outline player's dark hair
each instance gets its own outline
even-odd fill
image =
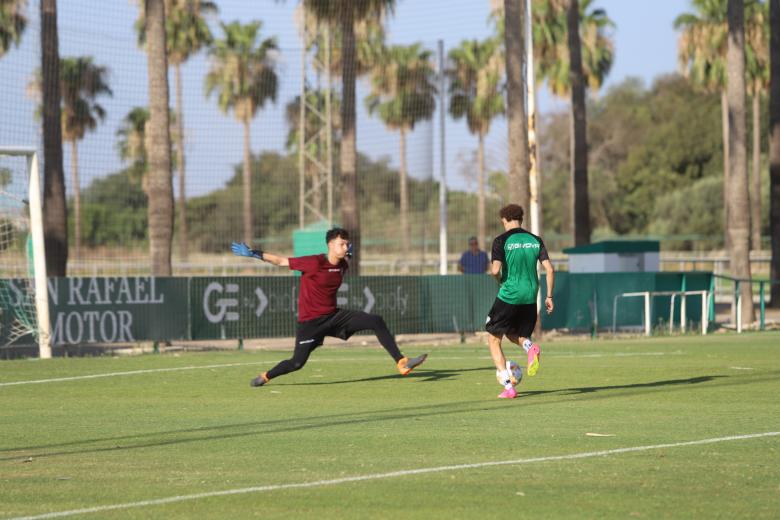
[[[500,210],[499,215],[502,218],[508,221],[512,221],[515,220],[522,224],[524,214],[524,210],[520,205],[514,204],[510,204],[505,206]]]
[[[341,238],[345,240],[349,240],[349,234],[347,230],[339,227],[335,227],[327,231],[326,236],[326,244],[333,240],[337,238]]]

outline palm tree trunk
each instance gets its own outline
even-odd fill
[[[486,178],[485,165],[484,140],[485,137],[483,132],[479,132],[478,137],[478,196],[477,219],[477,237],[480,250],[485,250],[486,223],[485,222],[485,176]]]
[[[400,128],[400,155],[399,178],[400,216],[400,221],[402,249],[402,253],[404,260],[409,259],[410,253],[410,245],[411,231],[409,223],[409,207],[408,180],[408,176],[406,152],[406,132],[404,128]],[[404,269],[408,270],[408,265],[404,262]]]
[[[43,152],[43,214],[47,272],[48,276],[62,277],[66,275],[68,255],[68,239],[66,193],[64,177],[62,146],[59,65],[60,61],[58,48],[57,9],[56,0],[40,0],[41,31],[42,113]]]
[[[749,200],[751,219],[751,249],[758,250],[762,249],[761,238],[761,220],[760,173],[761,169],[760,152],[761,135],[760,124],[760,95],[757,89],[752,100],[752,171]]]
[[[728,232],[729,220],[729,198],[728,194],[729,178],[730,157],[729,148],[729,121],[727,93],[725,88],[721,93],[722,130],[723,148],[723,206],[722,225],[724,240],[724,249],[729,250],[729,236]]]
[[[77,141],[74,138],[71,142],[71,164],[72,184],[74,192],[74,226],[75,246],[74,257],[77,261],[81,259],[81,249],[82,243],[81,226],[81,207],[80,188]]]
[[[731,203],[728,232],[729,234],[731,271],[733,276],[739,279],[747,280],[751,278],[751,269],[749,255],[750,230],[746,142],[745,105],[744,7],[743,0],[728,0],[728,19],[729,31],[727,57],[727,72],[728,76],[727,91],[729,114],[729,199]],[[741,283],[741,296],[742,324],[752,323],[754,316],[752,296],[752,287],[750,283]]]
[[[342,44],[342,134],[340,164],[341,172],[341,193],[342,215],[343,224],[349,232],[354,249],[354,255],[351,263],[351,270],[355,275],[360,273],[361,240],[358,199],[358,186],[356,140],[355,92],[356,74],[356,56],[354,26],[354,13],[352,8],[343,8],[341,16]]]
[[[568,0],[567,11],[567,32],[570,63],[569,78],[571,94],[571,210],[574,243],[578,245],[589,244],[591,235],[588,184],[588,160],[586,126],[585,87],[581,54],[581,44],[579,32],[579,9],[578,0]]]
[[[179,213],[178,232],[180,257],[182,261],[187,261],[188,257],[188,236],[187,219],[186,196],[185,152],[184,148],[183,101],[182,89],[181,66],[180,62],[174,65],[175,73],[176,104],[177,128],[176,137],[177,159],[179,178]]]
[[[243,121],[244,129],[243,176],[243,220],[244,242],[251,245],[254,237],[252,224],[253,220],[251,201],[251,177],[250,128],[250,120],[247,116]]]
[[[168,276],[172,275],[171,258],[174,212],[173,189],[171,174],[169,103],[169,90],[168,86],[164,0],[145,0],[147,39],[147,66],[148,70],[150,115],[149,124],[149,151],[148,191],[149,205],[148,210],[151,268],[153,276]]]
[[[523,73],[525,57],[525,21],[524,0],[504,0],[505,22],[505,54],[507,77],[507,108],[509,195],[510,201],[519,204],[528,212],[530,200],[528,141],[527,136],[527,119],[525,107],[525,89],[523,81]],[[484,238],[480,234],[479,241]]]
[[[780,0],[769,0],[770,24],[770,51],[769,124],[770,200],[770,232],[772,253],[770,275],[772,280],[780,280]],[[780,284],[772,284],[771,289],[771,302],[774,307],[780,307]]]

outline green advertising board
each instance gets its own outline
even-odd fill
[[[105,343],[131,343],[136,341],[241,339],[291,336],[295,335],[300,277],[294,276],[269,277],[196,277],[190,278],[156,277],[53,278],[49,280],[50,315],[54,344]],[[337,306],[382,315],[394,334],[481,331],[499,286],[492,277],[485,275],[431,276],[347,276],[337,294]],[[621,299],[622,293],[646,291],[710,290],[712,273],[620,273],[574,274],[556,273],[555,311],[551,316],[541,312],[543,330],[564,329],[572,331],[610,330],[614,316],[619,328],[641,326],[644,317],[641,298]],[[15,301],[28,297],[22,280],[1,280],[8,302],[0,311],[0,344],[6,344],[3,335],[8,329]],[[654,327],[669,322],[671,297],[653,298],[652,311]],[[701,320],[701,296],[688,296],[687,319],[693,323]],[[679,321],[679,298],[672,316]],[[546,292],[546,280],[543,276],[540,290]]]
[[[188,278],[136,277],[101,277],[83,278],[49,278],[50,320],[54,345],[86,343],[130,343],[143,340],[166,339],[189,339],[189,323],[186,303],[188,298]]]

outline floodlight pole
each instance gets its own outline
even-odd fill
[[[439,271],[440,275],[446,275],[448,270],[447,259],[447,253],[448,249],[447,238],[448,225],[447,218],[447,196],[446,173],[445,136],[446,89],[444,44],[441,38],[438,42],[439,66],[439,105],[440,127],[440,171],[439,194],[439,221],[440,225],[439,236]]]
[[[528,125],[528,146],[530,166],[529,177],[530,206],[529,211],[531,232],[537,236],[541,235],[540,210],[540,176],[538,160],[539,156],[536,129],[535,77],[533,43],[532,6],[532,0],[526,0],[525,34],[526,42],[525,48],[526,52],[526,90]],[[541,291],[537,291],[537,314],[541,317],[542,301]],[[537,319],[537,325],[538,329],[537,333],[541,333],[541,319]],[[540,269],[537,265],[537,277],[540,277]]]
[[[540,215],[540,174],[538,160],[538,149],[536,129],[536,119],[535,78],[532,27],[532,0],[526,0],[527,11],[526,22],[526,75],[528,127],[528,143],[530,164],[529,177],[530,199],[530,224],[531,232],[537,235],[541,234]]]
[[[300,91],[298,141],[299,190],[299,228],[304,228],[305,224],[305,144],[306,98],[306,54],[307,48],[305,27],[302,33],[302,38],[303,42],[301,51],[300,74],[301,82]]]

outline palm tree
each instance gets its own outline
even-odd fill
[[[306,9],[305,2],[301,10],[296,12],[296,22],[304,33],[307,48],[314,48],[314,56],[313,65],[322,73],[326,65],[326,45],[330,44],[330,71],[333,76],[339,76],[343,67],[342,32],[338,24],[330,23],[325,19],[319,19],[314,11]],[[355,68],[357,77],[363,76],[371,71],[385,42],[385,33],[382,17],[357,19],[354,24],[355,44]],[[326,42],[320,29],[323,24],[327,24],[330,42]]]
[[[575,245],[587,244],[590,240],[590,221],[587,144],[587,121],[585,101],[585,88],[599,90],[611,68],[614,58],[614,46],[606,31],[615,26],[603,9],[592,9],[592,0],[573,1],[549,0],[537,0],[534,4],[534,42],[537,67],[536,75],[541,80],[545,80],[553,94],[571,99],[570,154],[571,175],[570,186],[570,211]]]
[[[726,60],[728,41],[727,0],[691,0],[696,13],[683,13],[675,19],[674,27],[681,31],[678,47],[678,59],[683,75],[691,81],[693,85],[706,92],[719,92],[721,96],[724,178],[723,204],[724,208],[723,222],[724,242],[728,248],[730,212],[728,191],[730,158],[728,104],[726,92],[727,76]],[[766,72],[762,65],[767,58],[761,48],[767,38],[762,32],[766,17],[764,5],[755,0],[746,0],[743,10],[747,16],[747,39],[745,43],[745,52],[747,60],[748,87],[754,96],[753,115],[753,129],[760,125],[760,96],[761,84],[766,82]],[[760,245],[760,191],[753,186],[751,198],[751,214],[758,214],[753,220],[758,222],[758,237],[753,233],[755,246]],[[756,166],[761,160],[756,161],[756,151],[754,151],[754,177],[758,178]]]
[[[207,16],[216,14],[218,9],[215,3],[207,0],[165,0],[166,18],[166,34],[168,61],[174,69],[177,123],[175,136],[176,144],[176,162],[178,167],[179,185],[179,210],[178,233],[180,257],[186,261],[188,254],[188,243],[186,193],[185,150],[183,142],[184,132],[183,102],[181,68],[182,64],[204,47],[212,44],[213,38],[206,20]],[[143,13],[136,23],[139,45],[144,46],[146,39],[146,34]]]
[[[21,40],[21,36],[25,29],[27,24],[27,20],[23,12],[26,6],[26,0],[0,0],[0,59],[9,50],[12,45],[18,46]]]
[[[573,11],[566,0],[533,0],[533,37],[535,64],[535,75],[537,82],[546,81],[551,92],[557,96],[571,99],[573,93],[571,88],[570,69],[569,14],[579,11],[578,30],[580,55],[584,85],[594,91],[600,89],[614,62],[614,45],[607,31],[615,25],[604,9],[593,8],[593,0],[581,0]],[[578,154],[571,153],[572,172],[578,171],[576,186],[579,191],[572,193],[572,213],[577,200],[577,217],[573,217],[575,242],[589,236],[589,218],[587,183],[582,181],[587,178],[586,134],[582,133],[577,140],[574,135],[574,114],[572,111],[571,139],[572,147],[576,141],[580,141]],[[502,19],[501,8],[496,8],[493,15],[496,19],[499,34],[503,33],[505,23]],[[585,111],[578,109],[578,117],[585,118]],[[510,124],[514,109],[509,109]],[[521,22],[517,21],[508,25],[518,26]],[[513,74],[508,74],[508,81],[512,78]],[[586,142],[584,151],[581,142]]]
[[[135,107],[128,112],[116,133],[118,139],[117,143],[117,147],[120,159],[130,163],[131,167],[140,174],[145,172],[148,167],[147,140],[147,127],[149,120],[149,110],[144,107]],[[146,181],[141,181],[140,175],[138,181],[140,182],[145,193],[147,190],[145,184]]]
[[[508,132],[508,170],[510,198],[528,211],[530,201],[529,159],[527,119],[525,108],[526,93],[523,78],[523,71],[525,67],[525,42],[526,38],[525,7],[525,0],[504,0],[505,22],[503,26],[505,49],[504,55],[507,78]],[[482,244],[484,240],[484,230],[481,226],[478,241]]]
[[[399,131],[400,148],[399,153],[399,184],[400,224],[402,239],[402,251],[405,258],[409,258],[411,234],[409,218],[408,172],[406,156],[406,137],[408,132],[412,131],[417,123],[431,118],[436,106],[435,100],[436,88],[434,84],[435,71],[431,59],[432,54],[418,43],[406,46],[396,45],[381,50],[371,76],[371,92],[365,101],[369,114],[377,114],[388,128]]]
[[[116,132],[117,140],[117,149],[120,159],[129,163],[131,179],[140,185],[144,193],[149,194],[149,184],[148,173],[149,169],[148,150],[151,145],[149,141],[149,126],[150,116],[148,108],[138,106],[131,109],[125,117]],[[175,112],[171,110],[168,115],[171,124],[170,135],[176,136],[177,122]],[[175,167],[176,160],[171,159],[172,167]],[[172,157],[179,154],[170,153]]]
[[[171,256],[174,214],[173,191],[171,173],[171,143],[169,113],[169,93],[167,73],[167,62],[165,8],[163,0],[145,0],[145,16],[147,40],[148,97],[150,101],[148,134],[149,138],[148,155],[149,163],[148,186],[149,205],[148,210],[151,265],[153,276],[171,276]]]
[[[67,207],[63,167],[59,67],[60,62],[58,47],[57,12],[56,0],[41,0],[40,5],[41,27],[41,70],[42,126],[44,154],[43,168],[44,172],[43,211],[47,274],[56,277],[66,276],[68,253]]]
[[[212,62],[205,81],[207,97],[216,91],[220,109],[226,113],[232,109],[237,120],[244,125],[243,196],[243,208],[244,242],[251,243],[253,239],[251,201],[251,179],[250,124],[258,110],[269,100],[276,102],[278,79],[275,70],[274,51],[278,50],[275,37],[259,41],[261,22],[257,21],[243,25],[237,21],[229,24],[220,23],[224,34],[224,38],[216,40],[210,54]]]
[[[743,0],[728,0],[727,12],[728,16],[727,77],[727,96],[729,115],[729,147],[730,155],[728,188],[729,192],[730,212],[728,227],[731,271],[734,276],[747,281],[751,278],[750,253],[750,233],[748,183],[746,148],[745,101],[746,92],[745,83],[745,21]],[[741,296],[742,322],[752,323],[754,313],[751,282],[741,283]]]
[[[767,5],[760,3],[746,4],[746,32],[745,53],[747,77],[747,90],[752,99],[752,169],[750,183],[750,209],[751,249],[761,249],[761,198],[760,194],[761,148],[760,142],[761,132],[760,122],[761,116],[761,99],[768,89],[769,85],[769,33]]]
[[[357,67],[357,57],[355,32],[356,22],[372,19],[380,19],[393,9],[396,0],[304,0],[304,7],[319,20],[332,26],[338,25],[341,35],[342,107],[341,111],[342,133],[340,156],[340,169],[342,193],[341,198],[343,224],[350,232],[355,254],[352,264],[354,273],[359,275],[361,233],[359,216],[355,111],[355,94]]]
[[[681,32],[678,44],[678,59],[683,75],[704,92],[720,92],[721,102],[723,147],[724,182],[723,205],[724,209],[723,222],[724,244],[728,245],[729,199],[727,190],[729,175],[729,130],[728,107],[726,95],[726,69],[727,33],[726,0],[691,0],[697,13],[684,13],[675,18],[674,27]]]
[[[87,131],[93,131],[99,122],[105,119],[105,109],[94,100],[101,95],[111,96],[112,92],[107,81],[108,71],[106,67],[94,64],[92,57],[63,58],[60,61],[60,89],[62,96],[61,120],[63,141],[71,143],[71,179],[74,192],[74,217],[75,257],[80,259],[82,243],[81,228],[81,205],[78,151],[78,141],[84,138]],[[40,73],[38,71],[35,88],[40,91]]]
[[[770,173],[770,229],[772,256],[770,274],[771,279],[780,280],[780,0],[769,0],[770,70],[769,103],[769,132],[770,136],[769,151]],[[780,284],[773,284],[771,288],[772,306],[780,306]]]
[[[478,184],[477,235],[480,247],[484,249],[484,242],[486,234],[485,211],[485,185],[486,179],[484,141],[493,120],[505,112],[505,105],[502,91],[501,80],[503,65],[499,50],[500,44],[497,39],[488,39],[482,42],[475,40],[461,42],[460,46],[450,51],[449,58],[453,66],[446,72],[449,80],[449,112],[456,120],[465,117],[470,132],[478,136]],[[522,199],[513,199],[522,204]]]
[[[108,68],[94,64],[91,56],[61,58],[59,65],[60,89],[62,97],[61,120],[61,133],[63,141],[71,143],[71,177],[74,193],[74,215],[75,257],[80,259],[82,242],[81,233],[81,204],[78,153],[78,141],[84,138],[87,131],[94,131],[99,121],[105,120],[105,109],[94,100],[101,95],[111,96],[112,92],[107,82]],[[42,75],[39,69],[28,87],[34,97],[41,98]]]
[[[583,73],[579,24],[580,14],[578,0],[568,0],[567,7],[567,31],[569,62],[569,79],[571,94],[571,145],[570,149],[571,165],[571,208],[570,212],[571,216],[575,246],[589,243],[591,234],[588,186],[588,157],[586,127],[585,78]]]
[[[546,81],[551,92],[561,98],[570,98],[569,63],[567,32],[568,17],[566,7],[561,0],[533,0],[533,37],[537,82]],[[604,9],[592,8],[593,0],[581,0],[579,4],[580,21],[579,28],[583,74],[588,87],[595,92],[600,89],[614,62],[614,44],[607,32],[615,26]]]

